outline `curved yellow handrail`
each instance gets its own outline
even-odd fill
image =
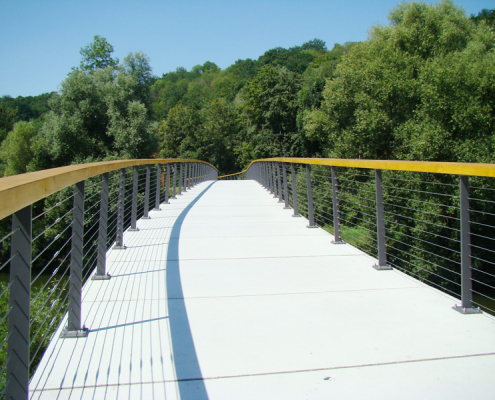
[[[305,158],[295,158],[281,157],[279,158],[270,158],[254,160],[244,172],[248,170],[254,163],[265,161],[317,165],[334,166],[369,169],[393,170],[428,173],[438,173],[454,175],[479,176],[484,177],[495,177],[495,164],[469,163],[439,162],[411,161],[372,160],[355,159]]]
[[[214,166],[209,163],[200,160],[186,159],[137,159],[133,160],[127,160],[107,161],[67,166],[6,177],[0,179],[0,220],[29,205],[71,185],[95,176],[123,168],[140,165],[159,164],[166,164],[180,162],[197,162],[206,164],[218,171]]]

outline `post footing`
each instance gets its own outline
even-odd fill
[[[161,208],[153,208],[153,211],[161,211]]]
[[[316,225],[307,225],[306,228],[318,228],[318,226]]]
[[[451,308],[462,314],[477,314],[482,313],[482,312],[479,307],[470,307],[466,308],[456,304],[456,305]]]
[[[285,207],[282,209],[292,209],[292,207]]]
[[[339,241],[331,240],[331,243],[334,244],[345,244],[346,242],[342,240]]]
[[[112,248],[115,250],[126,250],[127,247],[125,245],[121,246],[118,246],[116,245]]]
[[[67,326],[66,328],[64,328],[60,335],[60,338],[84,338],[88,336],[89,330],[85,327],[84,326],[81,330],[69,331]]]
[[[128,231],[133,232],[135,232],[139,231],[139,228],[129,228]]]
[[[388,264],[384,265],[374,264],[373,267],[374,269],[379,270],[392,270],[393,268],[389,265]]]
[[[144,219],[147,220],[152,218],[148,216],[146,217],[142,216],[144,217],[141,217],[141,219]]]
[[[111,277],[111,275],[107,274],[103,275],[99,275],[95,274],[91,277],[91,280],[109,280]]]
[[[292,217],[301,217],[301,215],[299,214],[293,214]]]

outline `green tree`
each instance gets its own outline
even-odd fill
[[[31,146],[32,139],[36,134],[39,128],[39,124],[32,122],[26,122],[22,121],[15,124],[13,130],[8,134],[6,139],[2,143],[0,149],[0,159],[2,164],[0,173],[4,176],[14,175],[28,172],[28,165],[31,161],[33,157]]]
[[[14,120],[17,114],[17,108],[8,107],[5,103],[5,101],[1,101],[0,104],[0,144],[6,137],[8,132],[12,130],[14,124]]]
[[[268,156],[299,155],[296,119],[298,109],[297,94],[300,89],[299,76],[283,67],[265,66],[259,70],[256,76],[243,88],[241,96],[242,100],[240,107],[242,113],[248,141],[252,142],[256,158]]]
[[[106,39],[98,35],[94,35],[94,42],[80,49],[80,54],[82,55],[82,59],[80,63],[80,69],[85,72],[92,73],[98,69],[103,69],[109,67],[115,68],[120,60],[110,57],[114,50],[112,45],[107,42]]]

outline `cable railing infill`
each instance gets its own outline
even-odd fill
[[[29,394],[29,381],[47,346],[62,321],[68,321],[60,336],[65,339],[87,337],[88,331],[82,324],[81,314],[82,300],[82,287],[87,279],[106,280],[111,278],[106,269],[106,255],[110,248],[116,251],[125,250],[124,231],[138,231],[137,221],[140,217],[149,218],[150,209],[157,210],[170,199],[204,181],[217,179],[218,171],[210,164],[202,161],[185,159],[149,159],[104,162],[76,165],[14,176],[0,179],[0,220],[0,265],[10,270],[9,282],[0,282],[0,332],[5,332],[5,337],[0,338],[0,393],[6,398],[27,399]]]

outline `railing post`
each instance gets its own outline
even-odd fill
[[[188,164],[186,163],[184,163],[183,184],[183,191],[186,192],[187,192],[187,184],[188,168]]]
[[[382,175],[381,170],[377,169],[375,170],[376,190],[376,202],[377,224],[377,235],[378,257],[378,264],[373,265],[373,268],[380,270],[389,270],[393,268],[387,264],[386,252],[384,210],[383,200],[383,196]]]
[[[338,188],[337,171],[335,166],[331,166],[332,182],[332,196],[333,212],[334,234],[334,238],[331,242],[335,244],[343,244],[345,243],[341,238],[340,217],[340,211],[338,195]]]
[[[284,186],[284,200],[285,204],[284,205],[284,209],[290,209],[289,202],[288,192],[287,175],[285,163],[282,163],[283,176]]]
[[[278,193],[279,203],[283,203],[283,196],[281,186],[281,175],[279,163],[277,161],[276,166],[278,182]]]
[[[164,202],[165,204],[169,204],[169,196],[170,178],[170,164],[167,163],[166,166],[166,173],[165,192],[165,197]]]
[[[161,180],[161,166],[162,165],[158,164],[156,165],[157,171],[156,181],[155,200],[155,204],[154,211],[160,211],[160,200]]]
[[[100,201],[100,213],[98,237],[97,272],[90,278],[93,280],[107,280],[111,278],[106,272],[106,263],[107,241],[108,204],[109,186],[109,172],[102,174],[101,194]]]
[[[178,187],[178,191],[177,195],[182,195],[182,185],[183,167],[183,163],[179,163],[179,174]]]
[[[173,182],[172,188],[173,186],[172,193],[172,198],[176,199],[176,177],[177,163],[174,163],[173,166]]]
[[[469,187],[468,176],[460,176],[460,230],[461,252],[461,305],[459,306],[456,304],[453,308],[457,311],[464,314],[472,314],[481,312],[479,308],[473,306],[472,283],[471,254],[471,237],[470,220],[469,197]]]
[[[271,166],[269,162],[267,162],[267,172],[268,184],[268,188],[267,188],[270,193],[273,193],[272,186],[272,175]]]
[[[193,164],[191,163],[189,163],[188,168],[188,178],[187,183],[186,181],[189,191],[192,187],[192,168]]]
[[[297,181],[296,177],[295,164],[291,164],[291,168],[292,186],[293,204],[293,208],[294,212],[292,216],[295,217],[301,217],[301,216],[298,211],[297,187]]]
[[[277,175],[276,171],[275,164],[273,161],[271,164],[272,170],[272,174],[273,192],[273,198],[277,198],[278,197],[277,188]]]
[[[309,225],[306,227],[311,228],[316,228],[314,217],[313,199],[311,181],[311,166],[308,164],[306,164],[306,176],[307,192],[308,214]]]
[[[151,169],[150,165],[146,165],[146,171],[145,190],[144,207],[142,220],[143,219],[150,219],[149,214],[149,204],[150,184],[150,169]]]
[[[117,220],[116,229],[116,242],[113,249],[122,250],[126,248],[123,242],[123,232],[125,212],[124,208],[125,206],[125,167],[120,170],[119,192],[118,199]]]
[[[74,192],[74,198],[71,247],[70,273],[69,282],[68,305],[68,324],[61,334],[60,338],[71,338],[86,337],[88,333],[87,328],[83,327],[81,317],[82,289],[83,253],[84,217],[84,195],[85,181],[80,181],[75,185]]]
[[[7,346],[6,390],[5,399],[29,399],[29,354],[30,332],[30,298],[31,278],[32,206],[30,205],[12,214],[12,226],[10,276],[9,308],[10,312],[8,321]]]
[[[138,166],[134,166],[133,169],[133,188],[132,195],[131,218],[131,226],[128,231],[140,231],[137,227],[137,205],[138,183],[138,177],[139,175]]]
[[[269,176],[268,163],[266,162],[265,161],[263,166],[264,176],[264,186],[266,190],[269,190],[270,186]]]

